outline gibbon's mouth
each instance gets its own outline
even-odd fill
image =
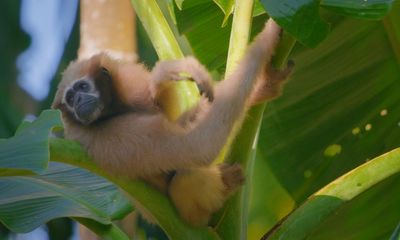
[[[78,100],[74,102],[75,116],[77,120],[84,124],[89,124],[95,120],[97,119],[100,114],[99,102],[97,97],[89,94],[86,94],[82,93],[84,94],[79,94],[76,99],[78,99]]]

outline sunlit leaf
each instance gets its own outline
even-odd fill
[[[175,2],[179,9],[182,9],[182,5],[185,0],[175,0]]]
[[[390,235],[393,228],[388,226],[397,224],[399,215],[397,214],[400,210],[398,203],[400,200],[400,194],[397,190],[400,182],[400,147],[374,159],[360,166],[332,182],[311,196],[307,201],[294,211],[275,228],[266,235],[264,239],[315,239],[326,239],[333,235],[339,239],[387,239]],[[396,214],[385,214],[385,219],[380,221],[377,227],[369,227],[368,230],[356,226],[362,226],[379,216],[381,212],[393,211]],[[381,192],[387,192],[387,198],[383,197]]]
[[[250,193],[250,202],[248,220],[249,224],[248,229],[247,239],[260,239],[266,232],[266,230],[272,228],[277,222],[288,214],[295,206],[295,202],[287,192],[280,184],[275,177],[261,153],[257,151],[257,157],[253,169],[252,178],[250,182],[247,183],[252,185]]]
[[[366,240],[389,239],[391,234],[395,234],[394,230],[399,220],[399,216],[400,208],[399,204],[400,200],[400,194],[398,190],[400,185],[400,174],[386,180],[357,197],[351,201],[344,204],[323,222],[312,234],[308,239],[313,240],[324,240],[334,235],[336,239],[357,240]]]

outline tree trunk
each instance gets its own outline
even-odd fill
[[[98,53],[105,51],[114,58],[121,59],[127,61],[137,61],[136,46],[136,36],[135,15],[133,9],[129,0],[82,0],[80,4],[80,47],[78,53],[78,59],[86,59]],[[96,240],[100,238],[84,226],[80,225],[79,231],[81,239],[90,240]],[[134,225],[134,220],[130,217],[121,225],[128,226],[132,229],[123,229],[132,237],[132,232]]]

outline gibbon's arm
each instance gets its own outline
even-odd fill
[[[167,133],[170,143],[175,148],[181,146],[185,149],[178,150],[176,156],[169,156],[171,161],[164,161],[178,163],[180,162],[189,161],[195,164],[208,164],[212,162],[219,153],[231,131],[235,122],[243,118],[246,107],[246,101],[253,89],[253,86],[263,66],[270,65],[270,61],[280,37],[281,29],[274,21],[269,20],[261,33],[256,38],[246,51],[244,58],[238,64],[238,66],[234,72],[224,80],[217,84],[215,88],[214,100],[209,109],[206,109],[204,115],[199,117],[198,121],[194,127],[184,134],[172,131]],[[277,84],[287,77],[277,74],[271,77],[280,77],[273,82]]]

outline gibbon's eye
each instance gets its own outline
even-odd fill
[[[100,68],[101,74],[102,74],[107,77],[110,78],[111,78],[111,76],[109,72],[106,68],[102,67]]]
[[[68,105],[72,107],[73,106],[74,98],[74,91],[72,90],[68,90],[65,97],[65,100]]]
[[[89,92],[91,87],[90,84],[85,81],[80,81],[76,82],[73,86],[73,89],[76,91],[85,92]]]

